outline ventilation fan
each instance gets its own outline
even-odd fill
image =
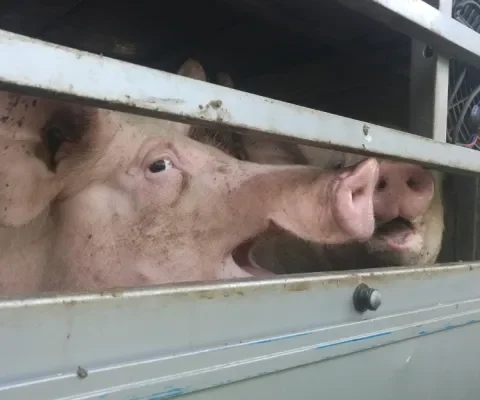
[[[453,59],[450,63],[450,77],[448,105],[447,140],[451,143],[464,146],[478,150],[480,150],[480,140],[477,135],[480,135],[480,71],[475,68]],[[477,32],[480,33],[480,0],[455,0],[453,4],[452,17],[463,24]]]

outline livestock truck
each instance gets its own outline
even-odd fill
[[[437,3],[414,0],[333,0],[322,2],[275,0],[265,2],[241,1],[178,2],[166,3],[141,0],[134,2],[56,0],[45,3],[35,0],[0,3],[0,83],[4,90],[195,124],[225,132],[231,131],[411,162],[444,172],[445,230],[441,257],[436,265],[359,269],[211,282],[183,283],[131,289],[5,297],[0,300],[0,400],[95,399],[154,400],[171,398],[206,399],[435,399],[476,400],[480,395],[480,348],[476,343],[480,330],[480,280],[477,177],[480,170],[475,121],[479,98],[480,37],[478,32],[479,0],[441,0]],[[188,55],[200,58],[208,71],[231,71],[240,89],[227,88],[170,73]],[[219,99],[223,107],[206,111],[195,105],[205,105]]]

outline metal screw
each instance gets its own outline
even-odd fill
[[[423,50],[423,57],[427,59],[429,59],[434,56],[434,51],[432,47],[427,45],[426,45]]]
[[[88,371],[80,366],[78,366],[77,371],[77,376],[81,379],[85,379],[88,375]]]
[[[353,301],[355,309],[359,312],[364,312],[368,310],[374,311],[378,309],[381,304],[382,299],[380,293],[377,289],[370,288],[367,284],[362,283],[357,286],[354,292],[353,297]]]

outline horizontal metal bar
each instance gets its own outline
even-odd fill
[[[432,46],[444,56],[460,59],[480,69],[480,34],[462,24],[423,1],[419,0],[337,0],[343,5],[367,15],[386,24],[392,28],[424,42]]]
[[[65,99],[82,99],[90,104],[112,109],[214,127],[218,124],[246,133],[254,131],[286,140],[296,140],[306,144],[327,146],[367,154],[378,154],[400,159],[412,160],[426,165],[464,173],[480,173],[480,154],[473,150],[434,141],[375,125],[277,101],[211,84],[47,43],[0,30],[0,59],[9,61],[0,63],[0,85],[9,90],[16,90],[31,94],[53,94]]]
[[[425,336],[439,332],[474,328],[475,338],[479,332],[480,306],[477,281],[480,276],[480,263],[441,265],[424,268],[399,268],[368,270],[349,273],[320,274],[260,280],[244,280],[211,284],[187,284],[165,287],[30,299],[7,299],[0,302],[0,342],[9,344],[0,348],[0,399],[102,399],[106,395],[114,399],[166,399],[171,392],[189,393],[313,363],[343,357],[342,368],[355,361],[354,353],[395,344],[424,336],[421,348],[425,349]],[[377,289],[385,301],[378,310],[359,314],[352,307],[352,293],[361,281]],[[388,363],[371,377],[371,369],[361,367],[355,375],[358,379],[357,394],[363,399],[371,389],[372,379],[398,379],[398,363]],[[408,369],[412,375],[436,362],[431,353],[416,348],[415,361]],[[331,369],[330,365],[317,365],[317,378],[310,383],[320,390],[331,381],[322,372]],[[472,341],[448,340],[449,345],[437,347],[443,358],[456,346],[468,347]],[[451,369],[462,368],[465,358],[449,356]],[[401,349],[401,364],[412,351],[408,346]],[[372,363],[382,362],[382,353],[377,350]],[[477,347],[472,346],[470,357],[478,360]],[[450,371],[442,368],[440,382],[450,382],[443,379]],[[473,382],[463,375],[465,389]],[[328,392],[337,394],[338,384]],[[245,399],[244,391],[241,396],[223,398]],[[404,391],[408,385],[401,385],[398,390]]]
[[[23,382],[0,386],[0,393],[3,400],[26,399],[51,399],[54,392],[55,398],[100,399],[114,395],[122,399],[130,398],[137,399],[142,395],[141,399],[162,399],[195,392],[266,375],[313,363],[350,355],[395,343],[457,328],[472,326],[480,321],[480,299],[438,306],[412,313],[407,323],[405,314],[381,320],[374,325],[368,320],[344,326],[304,330],[291,334],[285,334],[232,344],[226,344],[185,352],[120,363],[108,364],[88,369],[88,386],[79,380],[74,368],[63,373]],[[480,331],[477,324],[476,331]]]

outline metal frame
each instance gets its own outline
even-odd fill
[[[52,93],[64,99],[80,99],[94,105],[124,111],[213,127],[217,124],[232,128],[239,132],[265,134],[286,140],[296,140],[306,144],[338,147],[348,151],[382,155],[419,162],[432,167],[438,167],[451,171],[470,174],[480,172],[479,154],[473,150],[434,141],[391,129],[293,105],[224,87],[115,60],[47,43],[0,30],[0,53],[9,63],[0,63],[0,80],[6,88],[20,90],[30,94],[45,94]],[[35,59],[35,76],[31,75],[31,59]]]
[[[283,277],[267,280],[241,280],[211,284],[191,284],[93,294],[1,300],[0,305],[0,399],[105,399],[156,400],[188,394],[196,399],[292,398],[302,386],[302,399],[316,399],[322,391],[343,399],[356,397],[382,398],[391,393],[393,399],[416,398],[477,399],[478,363],[480,352],[475,344],[480,330],[480,300],[477,283],[480,276],[480,263],[447,265],[424,268],[405,268]],[[0,86],[30,94],[51,95],[113,109],[211,126],[218,124],[249,134],[262,134],[303,143],[341,148],[350,151],[391,156],[470,175],[480,173],[480,156],[476,151],[439,142],[444,139],[441,102],[445,101],[445,60],[436,60],[437,89],[432,113],[434,140],[424,138],[178,76],[42,42],[0,30],[0,56],[9,62],[0,63]],[[480,66],[480,36],[419,0],[342,0],[344,4],[369,12],[399,29],[410,30],[441,52]],[[387,300],[378,311],[358,314],[352,306],[352,293],[360,281],[377,288]],[[439,357],[448,347],[461,362],[444,362]],[[453,386],[448,383],[455,372],[466,384]],[[378,351],[388,354],[388,361],[378,369]],[[355,386],[342,383],[338,376],[355,377]],[[422,375],[413,389],[409,389],[409,378]],[[289,386],[284,384],[287,370]],[[32,58],[36,60],[32,75]]]
[[[390,27],[430,45],[444,56],[461,60],[476,67],[480,67],[480,37],[477,33],[455,20],[450,16],[421,0],[336,0],[340,3],[350,8],[363,13],[384,23]]]
[[[427,49],[431,49],[427,43],[412,38],[410,77],[411,82],[410,89],[410,132],[420,136],[429,137],[437,141],[446,142],[448,105],[449,63],[449,59],[439,54],[436,54],[432,48],[432,57],[426,57],[425,53]],[[439,11],[446,17],[450,17],[452,8],[452,0],[439,0],[438,5]]]
[[[438,141],[446,142],[449,85],[449,59],[437,53],[432,49],[432,57],[425,57],[426,50],[432,47],[427,44],[413,38],[411,52],[410,117],[410,132],[422,136],[430,137]],[[469,176],[447,175],[444,183],[445,203],[447,210],[455,210],[455,213],[446,213],[445,218],[446,228],[440,257],[440,261],[447,261],[456,260],[471,261],[476,259],[477,245],[477,224],[471,222],[477,219],[478,188],[476,176]],[[429,1],[431,6],[436,6],[445,17],[451,17],[453,0]]]

